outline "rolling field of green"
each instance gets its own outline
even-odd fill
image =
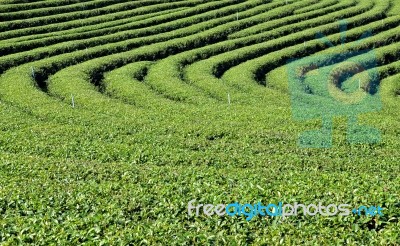
[[[0,245],[71,245],[400,245],[400,0],[57,0],[0,0]],[[349,204],[352,208],[373,206],[382,208],[382,214],[351,213],[346,216],[312,216],[304,212],[288,217],[258,215],[248,221],[245,215],[230,216],[206,215],[201,207],[199,215],[191,214],[188,202],[196,200],[195,204],[279,204]]]

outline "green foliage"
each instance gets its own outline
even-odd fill
[[[399,141],[400,46],[398,5],[396,0],[302,0],[272,0],[176,1],[156,0],[126,1],[48,0],[44,1],[4,0],[0,3],[0,73],[0,243],[7,245],[26,244],[49,245],[307,245],[399,245],[400,217]],[[360,115],[359,120],[382,131],[382,141],[377,144],[349,144],[346,140],[347,122],[339,117],[333,120],[333,147],[329,149],[304,149],[297,146],[297,134],[305,130],[320,127],[322,121],[317,119],[299,123],[292,119],[286,61],[291,58],[318,57],[314,62],[328,71],[332,62],[330,54],[362,51],[373,48],[381,81],[379,88],[383,106],[381,111]],[[199,203],[271,203],[286,202],[364,205],[378,205],[384,208],[382,216],[311,217],[303,215],[288,218],[256,217],[248,222],[244,217],[188,216],[187,205],[193,198]],[[305,73],[305,82],[321,97],[327,96],[321,82],[309,79],[312,70]],[[342,38],[337,21],[343,18],[349,23],[346,44],[340,45]],[[317,32],[325,34],[335,47],[330,48],[314,38]],[[367,65],[372,60],[366,55],[361,55],[358,60]],[[371,31],[374,35],[357,42],[366,31]],[[344,82],[343,90],[350,86],[352,78]]]

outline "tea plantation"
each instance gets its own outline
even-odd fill
[[[400,0],[45,0],[0,0],[0,244],[8,245],[311,245],[400,245]],[[258,215],[247,221],[245,216],[208,216],[203,213],[189,215],[188,202],[194,199],[199,204],[259,203],[348,204],[355,208],[363,205],[381,207],[382,214],[351,213],[346,216],[312,216],[302,213],[288,217]]]

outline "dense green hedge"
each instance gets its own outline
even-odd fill
[[[187,100],[198,103],[204,101],[197,96],[199,93],[198,89],[206,93],[207,97],[211,97],[218,100],[227,100],[227,94],[223,84],[219,84],[207,83],[199,84],[199,80],[189,82],[189,84],[197,88],[190,89],[182,79],[182,73],[179,68],[194,62],[199,59],[203,59],[210,56],[233,49],[239,46],[244,46],[252,41],[246,43],[246,41],[233,41],[221,42],[211,46],[197,49],[165,59],[151,68],[148,75],[148,80],[153,86],[153,87],[169,97],[180,101]],[[250,25],[261,20],[265,20],[264,18],[272,19],[281,17],[291,13],[295,9],[301,5],[296,4],[291,7],[284,6],[276,8],[272,8],[260,15],[258,15],[247,18],[246,13],[241,14],[241,19],[239,23],[228,23],[222,26],[226,29],[233,30]],[[164,79],[162,82],[156,78],[163,74]],[[168,72],[164,72],[166,67]],[[208,98],[205,102],[208,103]],[[220,28],[216,28],[218,31]],[[191,91],[190,93],[186,91]]]
[[[152,13],[163,10],[170,9],[174,7],[191,6],[195,6],[196,4],[207,3],[207,0],[189,0],[191,1],[180,2],[169,4],[157,4],[153,6],[139,7],[141,8],[130,10],[126,10],[121,12],[115,13],[111,13],[99,16],[91,17],[84,20],[73,20],[65,22],[32,27],[22,28],[24,29],[10,30],[6,31],[0,34],[0,38],[2,39],[18,37],[29,35],[33,35],[40,34],[57,31],[97,24],[132,17],[132,15],[140,15],[145,14]],[[218,3],[215,3],[215,9],[218,5]]]
[[[170,101],[165,99],[150,89],[150,87],[145,83],[144,78],[147,74],[148,69],[151,67],[152,62],[138,62],[129,64],[105,74],[103,82],[104,89],[104,93],[112,97],[135,106],[147,108],[147,109],[163,107],[168,103],[173,103]]]
[[[354,0],[346,0],[332,6],[320,9],[313,10],[299,14],[282,18],[252,26],[230,35],[230,38],[237,38],[244,37],[264,32],[269,31],[275,28],[297,23],[304,25],[308,24],[310,28],[314,25],[320,25],[324,23],[330,23],[332,20],[332,18],[327,18],[326,15],[333,16],[337,16],[341,13],[341,17],[351,16],[351,14],[359,13],[367,9],[359,6],[355,7],[356,3]],[[297,30],[293,28],[292,32]],[[312,21],[315,17],[316,20]],[[356,12],[353,11],[356,10]]]
[[[130,1],[122,0],[124,3],[118,3],[114,5],[108,6],[106,5],[103,7],[87,11],[73,11],[69,13],[65,13],[52,15],[29,18],[29,20],[19,20],[5,21],[0,23],[0,31],[5,31],[15,29],[25,28],[43,25],[69,21],[72,20],[88,18],[117,12],[131,9],[132,8],[136,8],[149,6],[158,4],[165,5],[164,0],[135,1]],[[29,13],[29,11],[24,11],[24,13]],[[9,19],[13,19],[12,15]],[[5,15],[3,19],[7,18]]]
[[[35,40],[29,40],[21,43],[17,38],[17,44],[12,43],[8,45],[6,43],[1,50],[5,54],[12,52],[18,52],[38,47],[42,47],[57,43],[66,42],[72,40],[83,40],[81,43],[85,43],[84,47],[89,47],[102,44],[98,42],[91,44],[90,40],[84,40],[91,38],[95,40],[106,40],[102,43],[114,42],[124,39],[150,35],[173,30],[181,28],[208,20],[210,16],[217,17],[223,16],[232,13],[236,10],[235,6],[230,6],[223,9],[224,5],[228,5],[232,4],[232,0],[220,2],[204,4],[196,7],[198,8],[180,11],[158,16],[140,21],[145,15],[141,15],[138,17],[129,18],[120,25],[113,26],[105,29],[102,24],[91,26],[83,29],[80,33],[68,31],[58,32],[57,35],[46,38]],[[246,4],[242,6],[239,4],[238,8],[253,7],[254,3],[252,5]],[[213,9],[217,7],[221,8],[217,11]],[[221,23],[221,19],[216,23]]]
[[[6,56],[0,58],[0,71],[4,71],[10,67],[34,60],[40,59],[51,55],[55,55],[78,50],[84,50],[89,47],[94,46],[99,46],[92,49],[88,49],[86,54],[82,59],[88,59],[92,57],[100,56],[111,52],[113,53],[125,51],[143,45],[167,40],[176,37],[181,37],[195,33],[199,31],[219,25],[233,19],[234,18],[229,16],[224,18],[215,19],[194,25],[190,28],[183,28],[189,23],[196,23],[200,20],[195,16],[193,17],[188,17],[182,20],[175,21],[176,24],[182,27],[178,30],[164,33],[156,33],[159,31],[167,30],[171,27],[169,23],[159,25],[158,28],[154,28],[150,27],[137,30],[132,30],[104,36],[96,37],[87,40],[79,41],[71,41],[58,44],[52,46],[39,48],[34,50],[19,53]],[[124,40],[142,35],[149,35],[151,34],[155,34],[150,36],[141,38],[124,41],[119,40]],[[231,7],[227,7],[227,11],[231,12],[235,9],[235,5]],[[249,5],[245,3],[241,8],[245,8]],[[212,14],[217,14],[217,11],[211,11]],[[210,4],[209,6],[213,7],[214,4]],[[210,13],[206,13],[203,15],[209,15]]]
[[[235,61],[229,64],[237,64],[245,60],[249,60],[228,71],[230,75],[226,74],[228,80],[240,83],[247,83],[256,81],[263,84],[265,74],[270,71],[271,67],[281,66],[289,59],[300,57],[325,49],[325,45],[322,45],[320,40],[315,40],[316,33],[321,32],[327,35],[334,33],[338,31],[338,23],[333,23],[314,28],[311,28],[304,32],[292,34],[282,38],[271,41],[269,46],[258,44],[251,47],[242,48],[243,54],[241,57],[237,55]],[[380,20],[380,14],[388,9],[389,3],[385,5],[376,5],[370,10],[364,13],[347,19],[348,28],[354,28],[347,33],[347,41],[352,41],[357,39],[365,32],[370,30],[377,31],[385,30],[388,28],[376,20]],[[294,45],[294,48],[286,48],[285,50],[273,52],[268,55],[254,58],[260,54],[273,51],[272,47],[286,47]],[[332,44],[340,43],[341,37],[338,33],[332,40]],[[392,20],[396,26],[399,19],[393,18],[389,20]],[[365,6],[370,6],[370,2],[364,2]],[[307,41],[304,48],[302,41]],[[367,24],[373,21],[377,21],[369,25]],[[391,26],[390,22],[388,25]]]
[[[293,13],[297,15],[300,14],[308,12],[315,10],[324,8],[326,7],[335,5],[340,3],[340,1],[338,0],[335,0],[331,1],[322,1],[318,3],[312,4],[313,5],[303,7],[295,10]]]
[[[90,10],[115,4],[120,3],[126,2],[126,0],[117,0],[112,2],[103,0],[96,0],[82,3],[77,3],[69,5],[65,5],[54,7],[41,8],[25,10],[17,9],[20,11],[15,12],[11,11],[7,13],[0,13],[0,21],[11,21],[36,17],[42,16],[45,11],[47,16],[69,12],[79,11],[86,10]],[[4,7],[0,9],[0,11],[5,9]],[[44,4],[47,2],[45,0]]]
[[[309,23],[323,23],[326,21],[331,22],[344,14],[340,12],[338,12],[314,19],[296,24],[289,25],[285,27],[278,28],[268,32],[259,34],[246,38],[241,39],[245,47],[213,57],[209,59],[198,63],[191,71],[199,70],[203,71],[203,79],[199,81],[208,81],[208,83],[226,83],[232,85],[240,90],[246,90],[246,88],[252,90],[252,93],[257,94],[262,97],[265,94],[257,88],[252,88],[252,83],[248,83],[243,81],[229,79],[222,81],[215,80],[214,75],[220,76],[227,68],[244,60],[254,58],[254,55],[268,52],[280,47],[284,48],[284,47],[299,43],[303,41],[303,38],[308,38],[312,39],[315,37],[315,33],[321,30],[329,31],[331,34],[337,30],[337,23],[326,25],[308,30],[304,37],[303,33],[293,34],[287,37],[269,41],[268,40],[278,37],[291,30],[297,30],[299,31],[308,29]],[[265,43],[258,44],[251,46],[248,45],[262,41],[267,40]],[[351,14],[351,12],[347,10],[343,10],[344,13],[346,12]],[[360,13],[358,10],[354,9],[355,13]],[[358,19],[363,19],[364,17],[359,16]],[[398,23],[397,19],[393,24]],[[259,100],[259,98],[254,98],[255,100]],[[285,42],[281,42],[281,40],[285,40]],[[196,79],[200,79],[198,75]],[[367,6],[371,6],[368,3]],[[240,71],[241,74],[244,71]]]

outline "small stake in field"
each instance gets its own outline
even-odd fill
[[[359,89],[361,89],[361,82],[359,78],[358,80],[359,84],[358,82],[359,86]]]
[[[74,96],[71,94],[71,100],[72,108],[75,108]]]
[[[306,45],[306,41],[304,41],[304,48]]]
[[[34,69],[31,65],[31,75],[34,80],[35,78],[35,74]]]
[[[286,4],[288,4],[287,0],[286,0]]]
[[[238,13],[237,11],[236,16],[237,22],[238,20]]]
[[[228,92],[228,104],[230,105],[231,104],[230,95]]]

